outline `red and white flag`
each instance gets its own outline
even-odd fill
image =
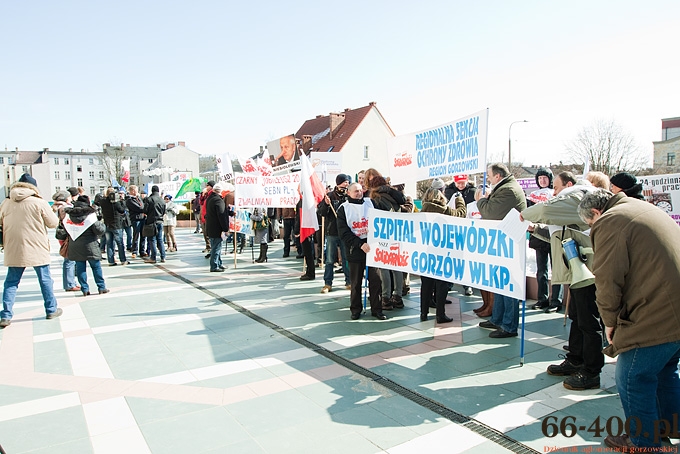
[[[121,162],[121,167],[123,171],[123,175],[121,178],[122,182],[129,183],[130,179],[130,159],[126,159]]]
[[[317,174],[315,173],[311,162],[307,156],[302,153],[300,157],[301,171],[301,182],[300,184],[302,196],[302,207],[300,215],[300,241],[304,241],[309,236],[314,234],[319,228],[316,212],[316,208],[318,204],[325,197],[325,189]]]

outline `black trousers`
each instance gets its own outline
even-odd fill
[[[302,253],[303,253],[306,266],[306,275],[313,278],[315,277],[315,266],[314,257],[313,240],[313,236],[311,235],[301,242],[302,248]]]
[[[434,295],[434,298],[436,306],[436,317],[441,318],[446,315],[445,312],[445,306],[448,290],[448,282],[424,276],[421,276],[421,288],[420,299],[421,315],[427,315],[429,311],[429,307]]]
[[[362,285],[366,266],[365,255],[363,261],[359,262],[349,262],[350,280],[351,289],[350,298],[350,309],[352,314],[358,314],[362,312],[363,308],[363,292]],[[382,285],[380,275],[378,269],[370,267],[368,269],[369,291],[369,296],[371,312],[376,313],[382,312],[381,289]]]
[[[301,252],[301,247],[299,243],[299,237],[295,237],[293,233],[294,232],[295,218],[288,219],[284,218],[283,220],[284,234],[283,233],[284,250],[283,251],[284,255],[289,255],[290,251],[291,239],[292,239],[295,246],[298,254],[302,253]]]
[[[569,336],[569,352],[566,356],[569,361],[576,364],[583,364],[583,370],[586,374],[591,376],[599,374],[604,364],[604,357],[602,350],[603,338],[598,309],[596,303],[596,289],[594,284],[586,287],[577,289],[570,289],[571,295],[569,306],[569,317],[572,321]]]

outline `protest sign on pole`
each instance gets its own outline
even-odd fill
[[[388,155],[389,173],[392,183],[403,183],[453,175],[481,173],[485,171],[488,115],[488,108],[464,118],[429,129],[388,139]]]
[[[367,254],[367,265],[378,268],[383,268],[411,273],[460,284],[524,300],[526,291],[526,226],[522,225],[516,212],[502,221],[460,218],[434,213],[403,213],[382,211],[371,208],[368,212],[368,243],[371,251]]]

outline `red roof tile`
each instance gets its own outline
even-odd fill
[[[344,121],[334,133],[332,139],[330,132],[331,116],[322,116],[306,121],[300,128],[294,136],[303,143],[303,136],[308,135],[312,136],[312,151],[317,152],[327,152],[332,147],[332,152],[339,152],[359,126],[373,107],[377,108],[374,103],[370,103],[368,106],[346,110],[339,113],[345,116]],[[390,130],[389,125],[385,123]],[[309,151],[305,148],[305,152]]]

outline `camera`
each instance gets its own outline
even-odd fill
[[[108,199],[111,203],[115,203],[117,200],[116,194],[115,192],[108,194]]]

